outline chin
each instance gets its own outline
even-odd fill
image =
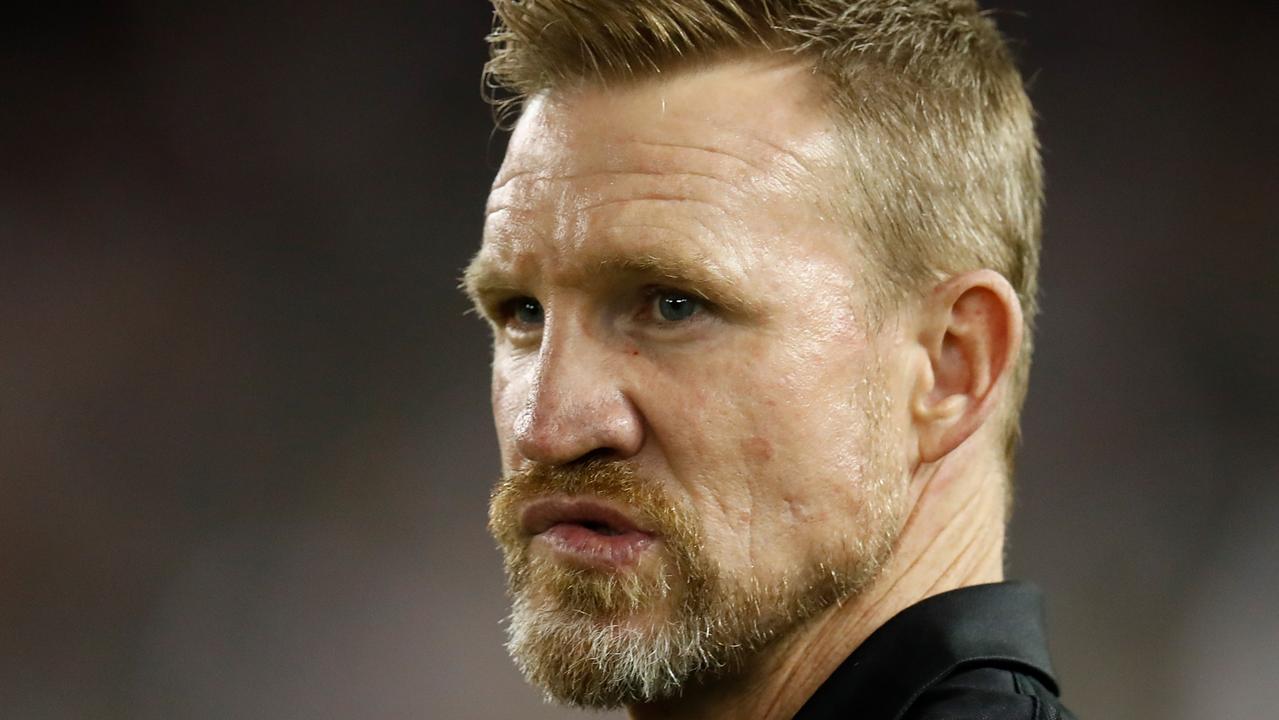
[[[712,666],[696,649],[699,635],[705,635],[706,627],[699,631],[681,623],[670,622],[669,613],[652,611],[611,617],[593,617],[544,601],[517,597],[509,620],[507,648],[529,682],[542,689],[549,700],[573,706],[604,709],[631,704],[652,702],[677,696],[689,679],[708,670]]]

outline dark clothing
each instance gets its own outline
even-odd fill
[[[930,597],[896,615],[865,640],[813,695],[794,718],[804,720],[1075,720],[1059,701],[1047,653],[1040,592],[1028,583],[1005,582],[965,588]]]

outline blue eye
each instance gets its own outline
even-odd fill
[[[521,297],[509,301],[509,314],[516,322],[522,325],[541,325],[544,321],[544,310],[538,301],[529,297]]]
[[[657,295],[656,300],[659,314],[664,321],[671,322],[676,322],[685,320],[692,316],[700,307],[700,300],[692,295],[676,292],[663,292]]]

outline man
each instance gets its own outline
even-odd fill
[[[1001,581],[1011,457],[1029,361],[1040,229],[1040,167],[1029,102],[999,34],[973,2],[868,0],[497,0],[489,85],[507,89],[520,115],[488,203],[483,245],[466,274],[465,287],[495,331],[492,400],[505,475],[494,493],[489,524],[504,553],[513,601],[508,647],[526,676],[555,700],[592,708],[626,706],[634,718],[1068,718],[1056,699],[1033,587]]]

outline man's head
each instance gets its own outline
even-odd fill
[[[868,587],[890,556],[922,468],[945,462],[964,444],[964,462],[1000,476],[1015,414],[1025,373],[1014,369],[1023,336],[1022,307],[1033,307],[1039,205],[1038,164],[1026,97],[992,27],[969,3],[699,2],[499,2],[490,77],[519,93],[521,115],[489,202],[483,246],[467,274],[468,289],[494,325],[493,405],[506,477],[495,493],[490,524],[506,555],[515,602],[511,646],[526,673],[560,700],[593,705],[645,702],[675,695],[690,684],[741,666],[762,647]]]

